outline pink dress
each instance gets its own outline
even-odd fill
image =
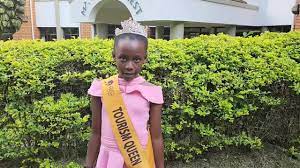
[[[127,109],[129,117],[130,117],[138,137],[143,148],[146,148],[147,143],[148,139],[148,134],[147,125],[149,118],[150,103],[161,104],[163,103],[163,99],[162,88],[159,86],[145,84],[145,79],[140,76],[128,82],[120,77],[119,80],[119,84],[123,99]],[[100,150],[97,161],[96,168],[124,168],[124,160],[118,148],[114,135],[112,131],[111,124],[104,106],[102,106],[102,116],[101,137],[101,141]],[[95,79],[92,83],[87,94],[98,97],[102,97],[101,82],[100,80]]]

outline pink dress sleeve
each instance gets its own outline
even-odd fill
[[[98,97],[102,97],[102,93],[101,80],[95,79],[94,79],[89,89],[88,90],[88,94],[92,96]]]
[[[157,104],[162,104],[164,103],[163,96],[162,88],[159,86],[146,86],[140,85],[141,89],[139,89],[139,90],[143,97],[149,101],[149,102]]]

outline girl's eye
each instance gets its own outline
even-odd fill
[[[136,63],[138,63],[142,60],[139,58],[135,58],[134,61]]]
[[[119,58],[121,62],[126,62],[128,60],[126,58],[122,57],[120,58]]]

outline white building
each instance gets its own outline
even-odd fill
[[[50,40],[49,31],[55,38],[75,36],[87,37],[86,33],[90,33],[91,37],[99,36],[105,38],[113,36],[115,27],[119,25],[121,21],[131,17],[143,24],[151,27],[150,36],[156,38],[174,39],[179,38],[192,37],[201,34],[207,34],[223,32],[232,35],[240,35],[244,32],[255,31],[253,32],[274,31],[281,31],[285,32],[290,30],[293,24],[294,17],[290,9],[296,4],[296,0],[35,0],[35,18],[36,26],[40,31],[41,37]]]

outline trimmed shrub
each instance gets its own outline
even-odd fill
[[[208,151],[232,147],[247,149],[258,149],[262,147],[264,142],[274,143],[287,148],[291,147],[300,134],[299,122],[300,106],[300,33],[292,32],[290,33],[268,33],[256,37],[242,38],[223,35],[202,36],[190,39],[168,41],[160,40],[150,40],[148,62],[144,67],[141,75],[154,84],[161,85],[163,89],[165,102],[163,112],[163,129],[166,158],[170,160],[177,159],[188,161],[193,159]],[[0,160],[13,160],[20,164],[38,165],[41,159],[57,160],[84,157],[90,130],[90,119],[89,100],[87,91],[93,78],[105,78],[117,73],[111,54],[113,41],[96,39],[94,40],[68,40],[53,42],[27,41],[16,41],[0,42],[0,114],[1,118],[0,143]]]

